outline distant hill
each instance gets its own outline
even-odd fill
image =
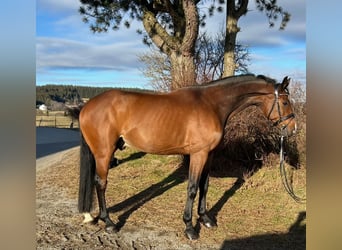
[[[52,103],[50,102],[53,101],[64,103],[76,103],[80,102],[82,98],[91,98],[105,91],[112,89],[112,88],[88,87],[83,86],[61,85],[46,85],[42,86],[36,86],[36,105],[45,104],[48,106]]]
[[[101,93],[114,88],[106,87],[90,87],[84,86],[62,85],[46,85],[42,86],[36,86],[36,105],[46,104],[44,105],[49,106],[53,103],[56,102],[65,104],[69,103],[74,104],[80,103],[82,99],[86,99],[91,98]],[[141,89],[136,89],[126,88],[132,90],[139,90]]]

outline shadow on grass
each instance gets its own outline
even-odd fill
[[[147,154],[144,152],[136,152],[123,159],[118,160],[113,154],[113,156],[112,160],[110,162],[110,169],[117,167],[117,166],[126,162],[136,160],[141,158]],[[123,150],[122,148],[121,150]]]
[[[127,157],[119,160],[117,160],[117,164],[113,167],[119,166],[117,165],[122,164],[126,162],[131,161],[137,160],[145,156],[147,154],[143,152],[136,152]],[[114,159],[116,159],[115,157]]]
[[[237,249],[252,250],[263,250],[267,249],[272,250],[285,250],[290,249],[299,250],[306,249],[306,224],[300,223],[305,220],[307,212],[303,211],[298,214],[297,220],[294,223],[289,229],[287,233],[283,233],[279,234],[274,233],[253,236],[245,238],[230,240],[225,240],[221,246],[220,250],[233,250]]]
[[[229,198],[233,197],[237,190],[241,188],[244,183],[244,180],[240,178],[238,178],[232,187],[225,192],[222,196],[210,210],[208,211],[210,215],[214,217],[216,221],[216,218],[218,214],[221,210],[224,205],[225,205]]]
[[[135,211],[151,200],[161,195],[168,190],[187,180],[188,174],[189,157],[184,155],[184,159],[175,171],[158,183],[152,185],[146,189],[119,203],[107,209],[109,213],[114,213],[124,211],[118,218],[119,221],[117,225],[118,229],[121,229],[125,224],[130,215]],[[208,212],[211,217],[216,221],[216,217],[226,203],[244,183],[243,176],[246,169],[240,169],[238,167],[231,170],[227,169],[223,171],[218,170],[214,171],[212,176],[219,177],[223,177],[228,176],[233,177],[237,177],[237,180],[231,188],[227,190],[211,209]],[[143,157],[146,154],[142,152],[136,152],[118,162],[121,164],[128,161],[135,160]],[[260,168],[259,161],[253,168],[253,173],[248,174],[252,174]],[[200,226],[198,222],[195,228],[200,232]],[[193,207],[197,207],[196,203]]]
[[[127,199],[113,206],[108,208],[108,213],[113,213],[121,211],[125,211],[123,214],[119,215],[118,219],[119,221],[117,225],[118,229],[121,229],[125,224],[127,220],[132,213],[137,210],[146,203],[151,200],[161,195],[168,190],[184,182],[187,178],[187,173],[184,168],[180,166],[175,171],[158,183],[152,185],[146,189]]]
[[[121,159],[120,159],[118,163],[121,164],[125,163],[126,162],[136,160],[141,158],[145,156],[147,154],[143,152],[136,152],[134,153],[133,153],[129,156],[125,158]]]

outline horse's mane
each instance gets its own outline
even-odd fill
[[[208,86],[227,85],[237,83],[254,81],[259,82],[265,83],[264,82],[272,84],[276,84],[276,80],[273,79],[265,76],[263,75],[257,75],[257,76],[253,74],[243,74],[245,75],[231,76],[227,77],[209,82],[203,85],[204,86]]]
[[[277,83],[275,79],[270,78],[263,75],[258,75],[257,78],[260,79],[261,79],[267,82],[267,83],[276,84]]]

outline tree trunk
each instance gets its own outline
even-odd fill
[[[224,64],[224,68],[223,77],[231,76],[234,75],[236,67],[235,58],[235,52],[234,54],[236,44],[236,40],[237,32],[227,29],[226,37],[225,42]]]
[[[238,20],[232,15],[227,14],[226,21],[226,32],[225,45],[224,62],[224,66],[223,77],[224,77],[235,75],[234,74],[236,67],[234,50],[235,52],[236,40],[237,34],[239,30],[237,23]],[[227,12],[228,14],[228,9]]]
[[[195,1],[189,0],[182,0],[179,4],[180,10],[173,10],[169,12],[172,18],[173,23],[174,35],[170,35],[162,25],[158,21],[155,13],[146,9],[144,10],[143,23],[146,31],[153,42],[162,52],[169,56],[171,64],[171,75],[172,81],[170,84],[170,90],[172,90],[186,86],[195,85],[196,75],[194,57],[195,45],[198,34],[199,24],[199,20],[198,13]]]
[[[237,68],[234,51],[235,51],[237,34],[241,30],[238,26],[238,21],[241,16],[247,13],[248,0],[241,0],[237,6],[235,0],[227,0],[226,11],[226,30],[225,47],[224,62],[224,66],[223,77],[231,76],[235,74],[235,69]]]
[[[170,90],[174,90],[183,87],[194,85],[196,84],[196,76],[195,69],[194,56],[192,55],[183,55],[176,52],[172,52],[170,55],[171,67],[171,74],[172,82],[170,86]]]

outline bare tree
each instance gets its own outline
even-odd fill
[[[306,124],[306,90],[305,85],[297,81],[296,81],[292,83],[291,82],[290,95],[290,96],[293,102],[295,114],[296,114],[296,119],[301,126],[305,126],[302,124]]]
[[[208,82],[221,77],[223,68],[224,37],[221,33],[217,34],[214,38],[211,37],[205,32],[200,35],[196,45],[195,61],[197,77],[197,82],[200,84]]]
[[[196,64],[197,82],[199,83],[203,83],[222,78],[224,69],[225,38],[225,34],[223,30],[217,33],[214,37],[210,37],[206,32],[200,35],[196,45],[195,64]],[[234,52],[235,66],[235,73],[247,73],[250,60],[249,52],[248,47],[237,42]]]
[[[211,37],[205,32],[200,35],[197,41],[195,49],[195,63],[197,83],[201,84],[204,83],[221,78],[223,73],[224,44],[225,38],[224,31],[220,31],[215,36]],[[151,48],[151,51],[138,56],[140,61],[144,63],[145,67],[141,69],[141,70],[146,77],[150,79],[150,83],[153,88],[160,91],[168,91],[172,90],[171,84],[172,80],[171,73],[171,63],[169,59],[166,55],[161,53],[156,49]],[[236,67],[236,71],[240,73],[248,73],[248,65],[250,60],[248,47],[241,44],[237,43],[235,51]]]
[[[139,61],[143,62],[145,66],[144,68],[140,69],[143,74],[150,80],[149,82],[153,89],[160,91],[167,92],[172,89],[171,84],[172,80],[171,73],[171,63],[167,56],[155,49],[151,48],[151,51],[138,55]]]

